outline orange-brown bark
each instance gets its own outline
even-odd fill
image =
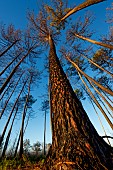
[[[50,99],[52,130],[52,143],[44,165],[42,170],[58,170],[62,168],[62,170],[88,169],[90,170],[97,169],[110,169],[113,164],[111,158],[113,151],[111,147],[106,143],[104,141],[98,134],[88,117],[84,109],[83,108],[81,102],[77,98],[64,72],[57,57],[55,49],[54,43],[51,36],[49,40],[50,42],[49,64],[50,74]]]

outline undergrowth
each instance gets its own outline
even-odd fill
[[[20,169],[31,170],[36,168],[34,167],[39,167],[41,170],[41,166],[42,167],[45,160],[45,157],[41,155],[41,156],[38,157],[34,155],[30,156],[23,155],[21,159],[18,157],[13,158],[9,157],[9,158],[7,157],[3,159],[0,159],[0,170],[22,170]]]

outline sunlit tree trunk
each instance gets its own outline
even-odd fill
[[[92,64],[96,66],[96,67],[110,75],[112,78],[113,76],[113,74],[100,66],[92,60],[90,59],[86,56],[80,53],[80,54]]]
[[[99,120],[101,126],[104,132],[105,136],[107,136],[104,126],[98,113],[96,109],[92,98],[85,88],[84,89],[85,91],[88,96],[89,99],[94,109],[95,113],[96,113]],[[109,144],[110,145],[111,145],[109,139],[107,137],[107,140]]]
[[[104,169],[111,169],[113,165],[112,155],[111,154],[113,151],[111,147],[100,137],[90,121],[81,103],[77,98],[64,72],[57,57],[55,48],[54,43],[51,37],[49,38],[50,48],[49,58],[50,84],[50,104],[51,110],[52,132],[52,144],[49,151],[44,165],[42,169],[45,170],[57,170],[61,169],[64,170],[87,169],[92,169],[90,170],[97,169],[99,170]]]
[[[105,104],[102,100],[98,94],[96,96],[98,99],[102,104],[106,110],[108,114],[109,114],[112,119],[113,119],[113,112],[110,112],[108,108],[107,108]]]
[[[103,93],[109,101],[110,102],[113,104],[113,102],[105,92],[103,92]]]
[[[66,59],[75,67],[77,71],[81,73],[83,76],[84,74],[84,78],[85,77],[90,81],[92,82],[99,87],[99,88],[112,96],[113,96],[113,91],[110,90],[102,85],[96,81],[91,77],[89,76],[79,68],[80,67],[67,56]]]
[[[98,95],[99,93],[99,95],[108,106],[111,110],[113,113],[113,107],[111,105],[106,99],[99,91],[91,82],[89,82],[93,88],[97,93]],[[113,118],[113,117],[112,116],[112,118]]]
[[[75,13],[76,13],[76,12],[88,7],[89,6],[99,3],[104,1],[106,0],[88,0],[79,5],[74,8],[67,13],[61,20],[62,21],[69,17],[71,15]]]
[[[101,106],[98,101],[89,88],[83,79],[79,72],[78,73],[80,77],[80,78],[85,86],[88,92],[92,98],[94,102],[100,110],[101,112],[104,116],[106,120],[111,128],[112,130],[113,128],[113,124],[109,118],[104,110]]]
[[[112,50],[113,50],[113,45],[107,44],[93,40],[88,38],[75,33],[73,33],[75,36],[81,39],[89,42],[103,47],[108,48]]]

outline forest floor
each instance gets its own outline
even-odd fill
[[[26,157],[24,156],[21,160],[18,158],[19,159],[15,158],[5,158],[1,160],[0,161],[0,170],[41,170],[45,160],[45,158],[41,157],[42,158],[38,157],[37,159],[33,159],[33,157],[31,160],[31,157]]]
[[[42,168],[41,167],[43,166],[38,163],[36,164],[33,165],[33,164],[30,166],[20,166],[14,167],[13,165],[11,166],[6,166],[8,165],[2,166],[0,166],[0,170],[41,170]]]

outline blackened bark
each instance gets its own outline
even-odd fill
[[[4,96],[8,91],[10,88],[12,84],[12,82],[10,82],[6,89],[4,91],[0,98],[0,102],[2,100]]]
[[[20,146],[19,157],[22,158],[23,150],[23,144],[24,130],[24,124],[26,116],[27,108],[28,101],[30,93],[30,88],[32,77],[31,77],[29,82],[28,89],[28,94],[27,94],[25,103],[22,115],[22,122],[20,134]]]
[[[23,90],[27,82],[28,78],[27,78],[22,87],[21,91],[20,91],[18,96],[16,100],[10,113],[5,126],[2,134],[0,140],[0,146],[3,141],[6,131],[12,116],[13,112],[18,101],[22,92],[23,92]]]
[[[20,52],[8,65],[1,71],[0,76],[4,73],[11,64],[14,63],[15,60],[19,57],[22,52]]]
[[[1,118],[2,117],[5,110],[8,104],[8,103],[12,96],[21,78],[24,72],[23,71],[19,78],[14,87],[13,90],[10,95],[8,99],[9,100],[6,100],[5,104],[0,114],[0,120]]]
[[[17,153],[19,145],[21,133],[21,129],[20,131],[17,142],[15,149],[14,156],[15,158],[17,155]],[[26,130],[26,128],[27,128],[30,116],[30,115],[29,113],[27,120],[24,130],[24,134]]]
[[[18,106],[17,106],[13,119],[9,130],[8,133],[5,143],[2,154],[2,159],[4,157],[7,149],[10,137],[12,130],[15,119],[18,111]]]
[[[17,153],[19,145],[20,139],[21,131],[20,131],[17,142],[15,149],[14,156],[15,158],[17,155]]]
[[[6,87],[7,85],[10,81],[13,76],[18,68],[25,58],[29,55],[32,50],[32,49],[31,47],[28,51],[22,58],[15,67],[12,71],[9,76],[6,80],[2,86],[0,90],[0,95]]]
[[[46,114],[47,114],[45,109],[44,118],[44,155],[46,155]]]
[[[17,39],[16,41],[14,41],[8,48],[7,46],[7,50],[6,48],[1,54],[0,52],[0,57],[4,55],[6,52],[7,54],[7,51],[11,49],[18,41]]]
[[[81,103],[76,96],[60,64],[58,57],[57,57],[54,43],[51,37],[49,38],[50,48],[49,58],[50,84],[50,102],[51,112],[52,134],[52,144],[49,151],[44,165],[42,170],[58,170],[62,168],[62,170],[89,169],[87,170],[99,169],[97,170],[108,169],[112,169],[113,165],[112,154],[113,154],[113,150],[98,134],[88,117]]]

